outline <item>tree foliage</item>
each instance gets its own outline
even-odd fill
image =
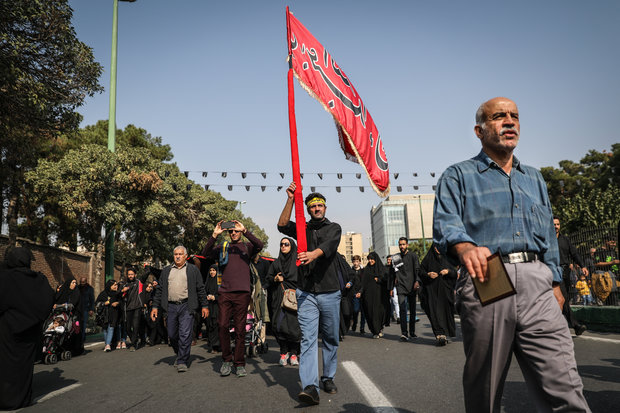
[[[60,134],[76,130],[81,119],[75,109],[83,103],[85,97],[101,91],[98,79],[102,71],[101,65],[95,62],[91,48],[78,40],[71,22],[72,10],[66,0],[51,1],[39,0],[0,1],[0,201],[9,200],[8,211],[9,232],[11,237],[15,236],[18,215],[27,201],[24,197],[24,172],[35,166],[38,159],[48,155]]]
[[[36,203],[56,203],[57,222],[71,222],[75,232],[67,234],[57,224],[47,230],[48,241],[54,239],[56,244],[67,245],[74,248],[79,244],[92,251],[103,242],[102,230],[107,225],[114,225],[116,232],[116,257],[125,262],[135,262],[153,258],[169,259],[174,245],[185,245],[191,253],[198,253],[217,222],[222,219],[238,219],[260,238],[266,241],[266,235],[251,219],[243,218],[236,208],[236,201],[228,201],[218,193],[208,191],[188,180],[175,164],[167,164],[151,156],[151,151],[147,148],[122,147],[113,154],[102,145],[86,144],[79,148],[70,150],[59,160],[40,160],[38,167],[26,175]]]
[[[607,226],[616,227],[620,218],[620,171],[620,142],[612,145],[610,152],[590,150],[578,163],[566,160],[559,162],[559,168],[547,167],[541,168],[541,172],[547,183],[550,199],[552,203],[555,215],[559,217],[566,232],[573,232],[577,230],[594,226]]]

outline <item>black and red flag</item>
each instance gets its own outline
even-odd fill
[[[293,177],[297,187],[301,188],[294,107],[293,76],[297,78],[303,88],[323,106],[334,118],[341,146],[347,159],[362,165],[374,190],[382,197],[388,196],[390,188],[388,163],[380,136],[374,121],[352,83],[328,52],[314,37],[289,11],[288,6],[286,10],[287,24],[287,38],[289,57],[288,88],[289,92],[289,121],[291,137],[291,146],[293,165]],[[295,200],[298,246],[298,251],[306,251],[304,208],[300,191],[296,191]],[[299,238],[302,233],[304,240]]]

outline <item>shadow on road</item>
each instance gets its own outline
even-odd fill
[[[42,371],[38,372],[33,375],[33,400],[35,400],[41,396],[66,387],[78,382],[78,380],[72,379],[68,379],[62,376],[65,371],[57,367],[50,371]]]

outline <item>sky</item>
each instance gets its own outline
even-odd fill
[[[521,138],[515,156],[533,167],[556,166],[563,159],[578,161],[590,150],[607,150],[619,140],[617,130],[620,89],[620,2],[613,0],[590,2],[567,0],[505,2],[444,0],[434,1],[267,1],[141,0],[119,3],[116,126],[138,125],[171,146],[175,163],[194,181],[232,200],[270,236],[268,251],[276,256],[280,237],[275,226],[286,198],[284,188],[292,181],[288,123],[285,9],[287,5],[301,23],[323,44],[355,86],[377,125],[392,173],[392,193],[413,194],[430,193],[442,171],[452,164],[476,155],[481,145],[473,132],[475,112],[481,103],[495,96],[508,96],[520,106]],[[340,224],[344,232],[362,232],[365,250],[370,246],[370,210],[383,200],[372,191],[361,166],[344,159],[332,117],[296,83],[294,93],[304,196],[312,185],[327,198],[327,218]],[[69,0],[74,11],[73,22],[78,38],[92,48],[96,59],[105,69],[100,81],[107,91],[88,99],[78,110],[83,116],[82,127],[108,118],[112,19],[112,1]],[[249,173],[244,180],[239,172]]]

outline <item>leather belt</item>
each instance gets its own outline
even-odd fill
[[[168,301],[169,305],[170,304],[180,305],[187,302],[188,300],[188,298],[185,299],[177,301]]]
[[[529,252],[516,252],[513,253],[502,255],[502,262],[512,264],[529,262],[540,259],[537,253]]]

